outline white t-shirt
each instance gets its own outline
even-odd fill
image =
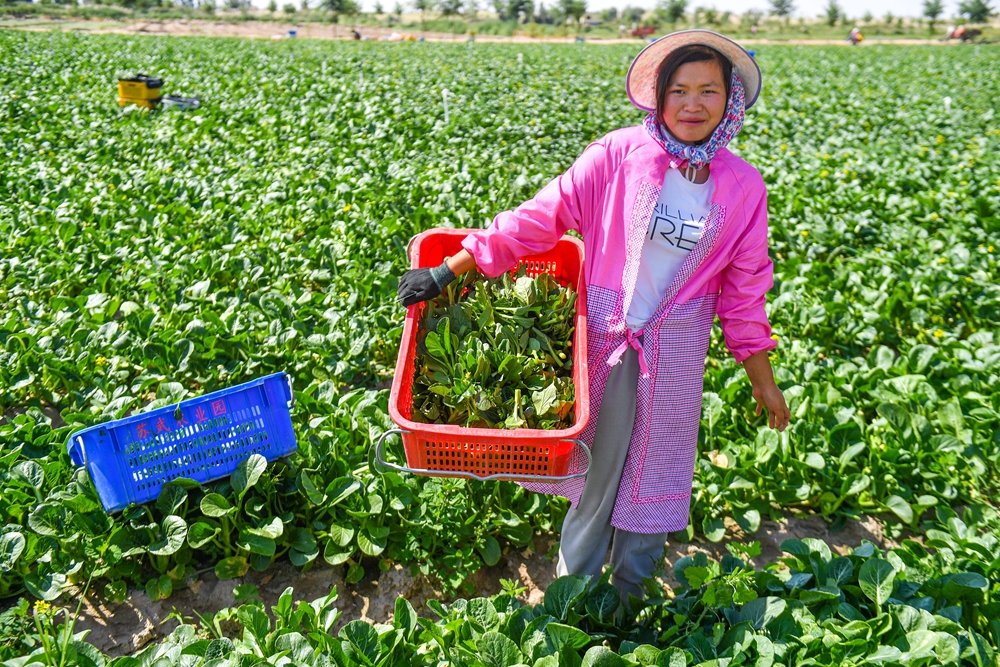
[[[641,254],[636,285],[625,323],[634,331],[640,329],[655,312],[664,294],[679,271],[684,260],[701,237],[705,221],[708,217],[714,184],[711,174],[704,184],[696,184],[688,181],[678,168],[667,170],[659,197],[650,220]]]

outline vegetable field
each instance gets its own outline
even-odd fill
[[[0,410],[0,606],[0,658],[10,667],[37,663],[99,667],[112,662],[64,626],[60,605],[73,605],[84,587],[120,601],[132,586],[161,599],[210,570],[231,579],[283,559],[303,568],[335,566],[356,583],[367,565],[402,563],[439,579],[448,593],[469,593],[468,576],[541,532],[558,531],[566,503],[512,485],[379,474],[371,465],[371,440],[391,426],[386,405],[404,314],[393,298],[410,236],[433,226],[483,226],[564,170],[593,138],[643,118],[623,94],[623,78],[635,46],[333,43],[0,32]],[[997,665],[1000,640],[1000,522],[994,508],[1000,484],[1000,50],[994,47],[876,47],[859,49],[766,47],[758,51],[766,88],[732,148],[760,169],[768,185],[775,281],[768,308],[779,344],[771,360],[794,417],[785,433],[771,432],[755,413],[749,382],[714,333],[710,348],[691,528],[676,539],[723,541],[736,527],[751,538],[763,520],[804,511],[823,515],[835,526],[863,514],[879,514],[902,546],[887,553],[863,544],[850,556],[835,557],[823,543],[789,540],[783,563],[751,568],[754,547],[733,544],[722,562],[696,558],[672,564],[680,586],[622,612],[613,587],[576,578],[557,579],[538,608],[521,607],[514,590],[439,607],[429,620],[401,601],[391,626],[353,621],[334,634],[330,599],[294,606],[291,593],[271,611],[254,601],[178,630],[166,642],[114,662],[121,667],[155,664],[456,665]],[[207,486],[181,481],[167,486],[157,502],[108,516],[64,449],[72,430],[281,370],[293,376],[298,454],[273,464],[252,456],[231,479]],[[139,71],[164,77],[166,93],[199,94],[202,109],[151,113],[115,104],[115,76]]]

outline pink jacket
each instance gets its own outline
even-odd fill
[[[680,530],[687,525],[702,398],[704,364],[714,315],[718,315],[727,345],[738,363],[757,352],[775,348],[765,311],[765,295],[773,283],[773,265],[767,254],[766,188],[758,170],[723,148],[709,165],[716,186],[702,236],[643,330],[643,349],[650,376],[639,380],[636,420],[612,520],[614,526],[634,532],[656,533]],[[488,229],[469,235],[463,243],[485,275],[496,276],[512,268],[521,257],[550,249],[570,229],[582,234],[586,250],[585,272],[588,315],[591,420],[582,437],[592,448],[616,444],[592,442],[609,369],[607,359],[626,339],[625,317],[634,291],[643,241],[671,157],[648,134],[642,125],[617,130],[590,144],[568,171],[551,181],[536,196],[515,209],[499,214]],[[583,489],[583,479],[555,484],[529,484],[533,490],[566,496],[575,506]],[[573,467],[583,469],[582,453]]]

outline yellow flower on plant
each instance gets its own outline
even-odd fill
[[[945,334],[943,330],[939,329],[938,329],[933,332],[934,337],[939,339],[944,337]]]
[[[801,230],[801,236],[803,237],[807,237],[809,233],[807,230],[803,230],[802,232]]]
[[[987,251],[991,253],[992,253],[994,249],[995,248],[991,245],[987,247]]]
[[[820,177],[823,178],[827,178],[829,174],[829,171],[825,169],[820,172]]]
[[[772,340],[778,341],[779,340],[779,336],[777,334],[773,334],[770,336]]]
[[[942,257],[938,259],[938,263],[944,263],[946,262],[946,258]]]
[[[51,604],[43,600],[36,600],[34,603],[34,609],[36,613],[40,614],[44,614],[48,612],[51,608]]]
[[[344,213],[345,212],[350,211],[351,208],[351,204],[348,204],[342,209]]]
[[[107,364],[107,358],[103,356],[98,356],[96,360],[97,365],[102,366],[106,364]]]

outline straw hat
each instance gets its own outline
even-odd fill
[[[689,45],[705,45],[713,48],[728,58],[740,78],[746,93],[746,101],[745,108],[750,108],[758,98],[762,86],[760,69],[753,57],[742,46],[722,35],[708,30],[692,29],[672,33],[659,39],[645,47],[632,62],[627,75],[626,88],[630,100],[637,107],[645,111],[654,112],[656,107],[655,85],[658,68],[664,59],[677,48]]]

